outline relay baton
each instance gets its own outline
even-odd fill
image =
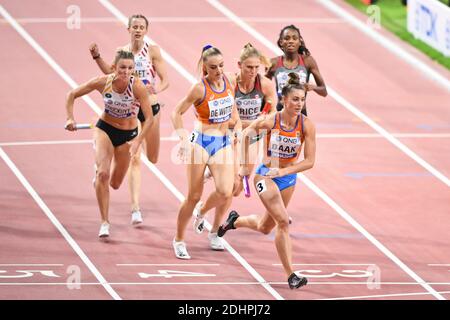
[[[75,127],[77,130],[84,129],[91,129],[93,128],[93,124],[87,123],[78,123],[80,124],[76,124]],[[64,128],[67,129],[67,126]]]
[[[251,194],[250,193],[250,189],[248,180],[248,176],[244,176],[243,179],[243,184],[245,197],[249,198]]]
[[[267,100],[267,101],[264,106],[262,111],[260,112],[263,114],[268,114],[270,112],[272,105],[272,104],[271,100]]]

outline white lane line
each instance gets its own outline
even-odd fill
[[[404,263],[386,247],[371,234],[349,214],[333,200],[313,183],[312,181],[307,178],[304,174],[300,173],[297,178],[300,180],[316,193],[321,198],[329,205],[343,218],[357,230],[362,234],[374,245],[386,256],[390,259],[396,264],[406,273],[435,297],[440,300],[445,300],[445,298],[439,294],[436,290],[429,285],[418,275],[410,268]]]
[[[380,134],[376,133],[332,133],[330,134],[317,134],[316,138],[384,138],[384,136]],[[392,136],[399,138],[450,138],[450,133],[434,133],[436,134],[430,133],[392,133]]]
[[[22,24],[35,24],[56,23],[62,23],[66,24],[68,20],[68,17],[56,18],[34,17],[30,17],[28,18],[19,18],[15,19],[17,23]],[[108,18],[102,17],[80,17],[80,23],[118,23],[117,19],[106,17]],[[9,22],[5,19],[0,19],[0,23],[7,24]]]
[[[420,165],[449,187],[450,187],[450,179],[443,174],[427,162],[417,154],[386,130],[361,111],[356,107],[346,100],[331,88],[328,88],[328,92],[332,95],[334,99],[347,109],[360,118],[376,131],[380,134],[395,146]]]
[[[59,221],[41,198],[23,175],[3,150],[4,149],[0,148],[0,156],[5,162],[43,211],[48,218],[65,239],[68,243],[98,280],[99,282],[112,297],[116,300],[121,300],[120,297],[108,283],[84,252]],[[2,7],[0,5],[0,12],[5,16],[2,11]]]
[[[50,56],[5,10],[1,5],[0,7],[0,11],[3,15],[19,33],[44,59],[72,88],[79,86]],[[270,287],[261,275],[252,267],[224,240],[225,248],[244,266],[251,275],[257,279],[262,286],[277,299],[283,300],[280,294],[271,287]],[[185,199],[182,193],[176,189],[169,179],[167,179],[155,165],[149,162],[147,158],[141,153],[141,159],[162,182],[181,202]],[[190,82],[195,83],[197,80],[190,74],[169,55],[161,50],[162,55],[166,60],[168,62]],[[110,11],[122,21],[126,26],[127,20],[125,16],[107,1],[100,1],[105,7],[109,7]],[[86,96],[82,97],[99,116],[102,112],[93,100]],[[210,225],[205,221],[205,226],[210,229]],[[114,291],[118,298],[121,298]]]
[[[276,290],[272,288],[258,272],[224,239],[223,240],[224,246],[243,267],[277,300],[285,300]],[[174,195],[182,202],[186,199],[181,192],[158,170],[154,164],[150,163],[147,158],[142,155],[141,158],[149,167]],[[185,69],[172,57],[168,53],[161,49],[162,56],[170,65],[188,80],[192,84],[196,83],[198,80]],[[107,0],[99,0],[99,2],[126,25],[128,22],[127,17]],[[211,226],[205,218],[205,227],[209,230],[211,230]],[[153,43],[153,41],[146,36],[147,40]]]
[[[64,264],[0,264],[0,267],[9,266],[9,267],[13,267],[20,266],[18,267],[27,266],[33,266],[31,267],[40,266],[64,266]]]
[[[160,47],[161,54],[165,61],[171,65],[185,78],[191,83],[195,83],[198,81],[197,78],[192,75],[173,58],[173,57]],[[98,0],[101,4],[126,26],[128,25],[128,18],[119,10],[107,0]],[[157,44],[147,36],[145,36],[145,40],[154,45]]]
[[[114,286],[125,285],[123,286],[136,285],[150,286],[167,285],[229,285],[261,285],[261,282],[253,282],[110,282],[109,284]],[[64,285],[66,286],[69,284],[66,282],[22,282],[24,283],[16,282],[0,282],[0,286],[34,286],[32,285],[39,286]],[[76,283],[70,282],[70,286],[80,285],[81,286],[98,286],[100,283]],[[286,282],[272,282],[269,284],[286,284]]]
[[[254,281],[255,282],[109,282],[108,284],[114,286],[125,285],[139,285],[146,286],[169,285],[259,285],[262,283]],[[0,286],[24,286],[41,285],[45,286],[50,285],[68,285],[68,283],[66,282],[0,282]],[[329,286],[343,285],[347,286],[350,285],[367,286],[368,282],[367,281],[361,282],[334,282],[308,281],[308,285],[315,285],[320,286],[324,285]],[[405,282],[370,282],[371,285],[377,285],[381,286],[386,285],[417,286],[420,285],[412,281],[411,283]],[[70,286],[77,285],[81,285],[98,286],[102,284],[95,282],[76,283],[70,282]],[[278,281],[266,282],[271,285],[284,285],[287,283],[285,282]],[[446,283],[428,283],[435,285],[450,285],[447,281]],[[428,292],[424,292],[420,294],[429,295],[431,294]],[[442,293],[450,293],[450,292],[439,292]],[[328,298],[332,300],[336,298]]]
[[[331,298],[319,299],[316,300],[341,300],[360,299],[371,299],[375,298],[394,297],[398,297],[415,296],[426,295],[430,295],[430,293],[428,292],[419,292],[417,293],[406,293],[394,294],[374,295],[363,296],[343,297]],[[438,293],[442,294],[446,294],[450,293],[450,291],[441,291]]]
[[[346,264],[347,263],[333,264],[316,264],[318,263],[310,264],[306,264],[294,263],[291,265],[296,266],[369,266],[376,265],[375,263],[367,264],[356,264],[352,263]],[[282,264],[278,263],[274,263],[273,266],[282,266]]]
[[[121,298],[111,286],[110,286],[102,275],[75,241],[50,210],[11,160],[4,151],[0,147],[0,155],[34,199],[62,235],[103,286],[108,293],[116,300],[121,300]],[[43,57],[45,61],[52,66],[54,70],[58,72],[69,84],[76,84],[56,63],[13,18],[0,4],[0,13],[23,38]]]
[[[44,145],[73,144],[89,144],[93,143],[93,139],[85,139],[83,140],[68,140],[28,141],[6,142],[1,142],[0,147],[11,146],[21,146]],[[375,133],[371,134],[357,133],[343,133],[341,134],[317,134],[316,138],[325,139],[354,139],[377,138],[383,138],[383,136]],[[439,134],[432,134],[410,133],[401,133],[392,135],[402,138],[412,138],[423,139],[421,138],[431,139],[450,138],[450,134],[445,133]],[[160,141],[169,141],[178,142],[180,138],[173,136],[160,137]]]
[[[328,85],[327,86],[327,90],[330,96],[332,97],[340,104],[365,122],[377,132],[415,161],[422,166],[449,187],[450,187],[450,179],[436,169],[401,142],[390,133],[361,111],[355,106],[345,99]],[[257,39],[269,49],[277,55],[281,55],[282,53],[280,49],[255,29],[249,25],[230,10],[223,5],[217,0],[206,0],[209,4],[221,12],[253,37]]]
[[[184,267],[197,266],[220,266],[220,264],[192,264],[186,263],[184,264],[116,264],[116,266],[126,267],[131,266],[180,266]]]
[[[383,245],[365,229],[342,208],[324,192],[309,179],[304,174],[300,173],[297,177],[304,183],[337,212],[356,229],[361,233],[381,251],[416,281],[420,283],[426,290],[434,295],[437,299],[444,300],[446,299],[438,293],[411,269],[407,266],[397,257]],[[335,99],[375,129],[386,138],[410,156],[429,171],[450,187],[450,180],[428,164],[385,130],[371,119],[341,97],[329,87],[328,91],[332,93]],[[280,53],[280,49],[273,44],[261,34],[216,0],[205,0],[248,33],[259,40],[275,53]]]
[[[288,20],[303,24],[338,24],[347,23],[344,19],[338,18],[313,18],[291,17],[243,17],[244,20],[249,22],[264,23],[283,23]],[[181,17],[161,17],[147,16],[147,19],[152,23],[156,22],[165,23],[212,23],[228,23],[228,19],[221,17],[209,17],[193,16],[189,17],[185,16]],[[67,17],[57,18],[31,17],[27,18],[19,18],[15,20],[21,24],[31,24],[54,23],[67,23],[68,19]],[[115,18],[105,17],[80,17],[80,23],[120,23],[120,21]],[[0,19],[0,23],[8,24],[8,21],[4,19]]]
[[[4,8],[0,4],[0,12],[8,21],[19,34],[26,40],[29,45],[33,47],[42,58],[53,68],[55,72],[59,75],[68,83],[71,88],[77,87],[77,83],[60,67],[40,45],[24,30]],[[87,102],[89,106],[91,106],[97,114],[101,114],[102,110],[101,111],[91,98],[87,96],[83,96],[83,100]]]
[[[93,139],[89,140],[85,139],[87,140],[60,140],[40,141],[32,141],[12,142],[6,142],[0,143],[0,147],[11,146],[23,146],[44,145],[51,145],[72,144],[89,144],[87,143],[93,144]]]
[[[373,28],[370,27],[365,23],[361,21],[341,7],[332,1],[328,0],[315,0],[327,9],[348,22],[356,28],[371,38],[385,48],[393,53],[402,60],[408,63],[411,67],[416,68],[428,77],[435,81],[449,91],[450,91],[450,81],[442,75],[431,68],[426,64],[402,48],[394,42],[390,40],[378,32]]]

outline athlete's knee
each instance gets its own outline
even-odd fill
[[[262,226],[258,228],[259,232],[261,232],[263,234],[269,234],[272,230],[273,229],[265,226]]]
[[[233,194],[233,192],[232,188],[217,188],[216,191],[217,195],[221,198],[225,199],[229,199],[232,198]]]
[[[287,232],[289,228],[289,221],[287,217],[282,219],[281,219],[277,221],[277,229],[279,229],[281,231],[285,231]]]
[[[103,170],[98,170],[97,173],[97,178],[96,176],[97,181],[104,184],[109,182],[110,176],[109,171]]]
[[[156,164],[158,161],[158,154],[147,154],[147,157],[150,162],[154,164]]]
[[[222,198],[231,199],[233,195],[233,191],[235,191],[234,184],[228,184],[224,185],[218,185],[214,186],[216,187],[215,191],[218,196]]]
[[[235,197],[239,196],[243,189],[242,185],[240,184],[236,185],[236,183],[233,189],[233,197]]]
[[[258,231],[266,235],[270,234],[270,233],[272,230],[274,228],[266,225],[264,225],[260,224],[262,225],[258,225]]]
[[[121,183],[122,182],[118,181],[111,180],[110,182],[110,186],[115,190],[119,189],[119,188],[121,184]]]
[[[191,192],[193,193],[189,193],[186,199],[187,202],[196,203],[200,201],[201,197],[201,193],[197,192]]]
[[[131,158],[130,162],[130,166],[133,167],[139,167],[141,162],[141,161],[139,156],[135,156]]]

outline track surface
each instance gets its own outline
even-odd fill
[[[112,236],[108,242],[98,242],[99,215],[92,183],[94,154],[89,130],[71,134],[62,129],[65,117],[64,98],[70,87],[11,25],[1,20],[0,35],[7,48],[0,51],[0,58],[4,63],[0,81],[4,108],[0,108],[0,148],[2,153],[0,195],[0,299],[332,299],[336,298],[423,299],[450,298],[449,207],[449,187],[330,96],[324,99],[314,94],[308,96],[309,115],[318,128],[317,163],[306,175],[318,189],[300,181],[288,211],[295,221],[291,226],[295,267],[309,277],[309,286],[296,291],[289,290],[273,244],[273,234],[266,236],[247,230],[232,231],[225,237],[229,244],[261,278],[256,279],[229,251],[215,253],[209,249],[206,233],[198,237],[189,229],[187,236],[188,248],[193,259],[187,262],[174,258],[171,245],[180,201],[175,192],[187,193],[185,168],[172,162],[176,144],[169,116],[175,105],[192,84],[168,63],[170,86],[160,97],[164,104],[161,121],[161,156],[156,168],[174,185],[170,190],[148,166],[142,165],[142,207],[145,223],[141,229],[130,226],[129,199],[126,180],[120,190],[111,193]],[[298,25],[329,86],[446,177],[450,177],[450,93],[315,1],[287,1],[281,7],[267,0],[246,2],[226,1],[220,2],[274,44],[283,25],[293,23]],[[77,84],[100,74],[87,49],[91,42],[97,42],[103,56],[112,60],[115,48],[128,42],[126,28],[102,3],[91,1],[34,1],[18,2],[6,0],[1,5]],[[194,77],[201,46],[210,43],[222,49],[228,71],[236,71],[239,50],[249,41],[271,57],[275,54],[206,1],[135,1],[129,4],[124,1],[109,1],[125,16],[139,12],[148,16],[151,23],[148,36]],[[66,7],[74,4],[80,6],[82,18],[104,18],[103,22],[83,22],[80,29],[67,29],[64,19],[59,22],[25,20],[31,18],[66,18]],[[262,213],[262,206],[254,195],[251,199],[236,198],[231,206],[243,214]],[[81,99],[75,106],[75,117],[80,122],[92,121],[97,114]],[[344,3],[334,1],[359,19],[365,19]],[[184,121],[187,128],[192,128],[193,113],[189,112]],[[100,106],[99,94],[91,94],[92,99]],[[335,205],[318,196],[324,192]],[[28,183],[28,189],[18,178],[21,174]],[[66,234],[55,226],[54,221],[59,221]],[[209,182],[204,193],[205,199],[212,186]],[[400,42],[381,31],[398,45],[404,47]],[[449,79],[449,72],[436,68]],[[432,64],[413,51],[421,61]]]

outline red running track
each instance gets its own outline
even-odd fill
[[[161,156],[156,168],[175,185],[170,191],[150,169],[143,165],[141,206],[144,212],[145,226],[138,229],[130,227],[127,182],[111,196],[112,238],[106,243],[97,241],[99,216],[91,181],[93,175],[91,133],[86,131],[71,134],[61,129],[65,119],[64,98],[70,87],[9,24],[0,23],[0,34],[11,49],[1,51],[0,56],[6,63],[1,77],[5,107],[0,109],[2,123],[0,127],[1,147],[93,265],[89,266],[56,228],[7,165],[2,161],[1,210],[3,219],[0,227],[1,251],[0,299],[234,299],[322,299],[345,298],[398,299],[450,298],[448,235],[449,188],[383,137],[342,137],[335,134],[375,134],[371,128],[329,96],[325,99],[312,94],[308,98],[309,113],[318,130],[317,164],[305,175],[368,232],[362,234],[310,188],[300,182],[288,210],[295,221],[291,227],[296,268],[309,276],[310,285],[294,292],[287,288],[271,235],[267,236],[244,230],[228,233],[226,239],[234,249],[269,285],[269,291],[228,252],[209,251],[206,235],[197,236],[190,229],[186,239],[193,259],[187,262],[175,259],[171,246],[179,200],[173,192],[187,192],[184,166],[174,164],[171,158],[176,142],[165,139],[161,144]],[[318,62],[327,84],[391,133],[419,133],[419,138],[398,138],[407,146],[445,175],[449,175],[448,131],[450,120],[448,92],[346,23],[314,1],[290,2],[289,9],[274,6],[268,1],[247,1],[250,12],[233,1],[222,1],[224,5],[238,15],[258,17],[247,21],[261,34],[275,44],[281,26],[292,23],[298,24],[309,48]],[[228,70],[235,71],[237,57],[242,46],[250,41],[269,56],[275,55],[241,28],[205,1],[167,1],[163,3],[112,1],[125,16],[138,12],[148,15],[151,22],[149,36],[194,76],[200,48],[209,42],[222,49]],[[91,42],[98,42],[103,56],[112,59],[115,48],[128,40],[126,28],[118,22],[83,23],[80,30],[68,30],[64,23],[21,23],[22,27],[78,84],[100,73],[86,49]],[[60,1],[57,5],[44,1],[29,1],[25,7],[6,0],[2,6],[16,19],[67,17],[66,8],[74,3],[81,8],[82,17],[115,18],[101,3],[88,1]],[[165,106],[162,112],[162,137],[172,136],[170,112],[192,84],[168,63],[170,88],[160,95]],[[259,213],[263,209],[256,198],[240,197],[233,202],[233,207],[243,214]],[[422,286],[368,238],[367,233],[376,238],[391,255],[401,261],[430,287]],[[96,116],[85,102],[79,101],[74,112],[79,122],[89,121]],[[68,289],[71,266],[80,267],[80,289]],[[192,128],[193,113],[186,116],[185,127]],[[298,22],[300,18],[320,18],[313,23]],[[10,145],[6,143],[31,141],[39,144]],[[424,134],[444,134],[443,138],[426,138]],[[53,271],[27,274],[18,270]],[[285,21],[272,21],[271,17],[288,17]],[[102,287],[98,273],[109,283]],[[63,141],[59,144],[43,144],[42,141]],[[22,81],[37,75],[40,81]],[[183,17],[184,22],[162,17]],[[100,103],[98,95],[91,95],[95,102]],[[359,14],[343,4],[354,16]],[[42,264],[37,266],[23,266],[18,264]],[[319,19],[334,19],[332,24]]]

